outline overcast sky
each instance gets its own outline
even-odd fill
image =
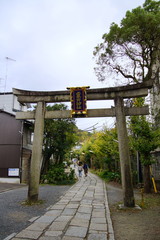
[[[108,79],[105,83],[98,82],[93,69],[95,66],[95,61],[93,58],[93,51],[95,46],[102,41],[102,35],[108,31],[112,22],[119,23],[125,15],[126,11],[143,5],[144,0],[135,0],[131,1],[127,0],[0,0],[0,92],[4,92],[12,91],[12,88],[16,88],[28,90],[47,91],[66,90],[66,87],[85,86],[90,86],[90,88],[99,88],[113,86],[113,82]],[[111,128],[114,121],[112,118],[92,119],[89,118],[77,120],[77,127],[84,129],[96,124],[97,129],[104,124]],[[98,102],[99,103],[87,102],[88,108],[111,107],[112,101]]]

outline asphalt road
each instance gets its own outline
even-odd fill
[[[54,205],[59,199],[71,186],[54,186],[48,185],[40,186],[39,191],[39,198],[40,200],[44,200],[44,203],[40,205],[32,206],[26,206],[21,203],[27,199],[28,190],[28,186],[22,186],[18,184],[8,184],[0,183],[0,240],[2,240],[14,233],[18,233],[19,232],[30,224],[29,220],[34,217],[36,217],[44,214],[46,210],[49,206]]]

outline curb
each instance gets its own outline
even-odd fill
[[[106,186],[105,182],[103,182],[104,186],[105,198],[106,212],[107,214],[106,215],[108,226],[108,240],[115,240],[113,226],[111,218],[111,216],[108,202],[108,198],[107,193]]]

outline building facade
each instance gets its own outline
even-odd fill
[[[7,178],[14,177],[19,178],[21,182],[27,183],[28,181],[30,161],[31,157],[32,143],[31,139],[32,139],[33,126],[32,122],[23,120],[16,120],[15,116],[17,111],[25,111],[29,106],[25,105],[21,105],[17,100],[16,96],[11,93],[6,93],[4,94],[0,94],[0,178]]]

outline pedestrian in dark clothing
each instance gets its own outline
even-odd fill
[[[85,162],[83,166],[85,177],[87,177],[88,173],[88,166],[86,162]]]

